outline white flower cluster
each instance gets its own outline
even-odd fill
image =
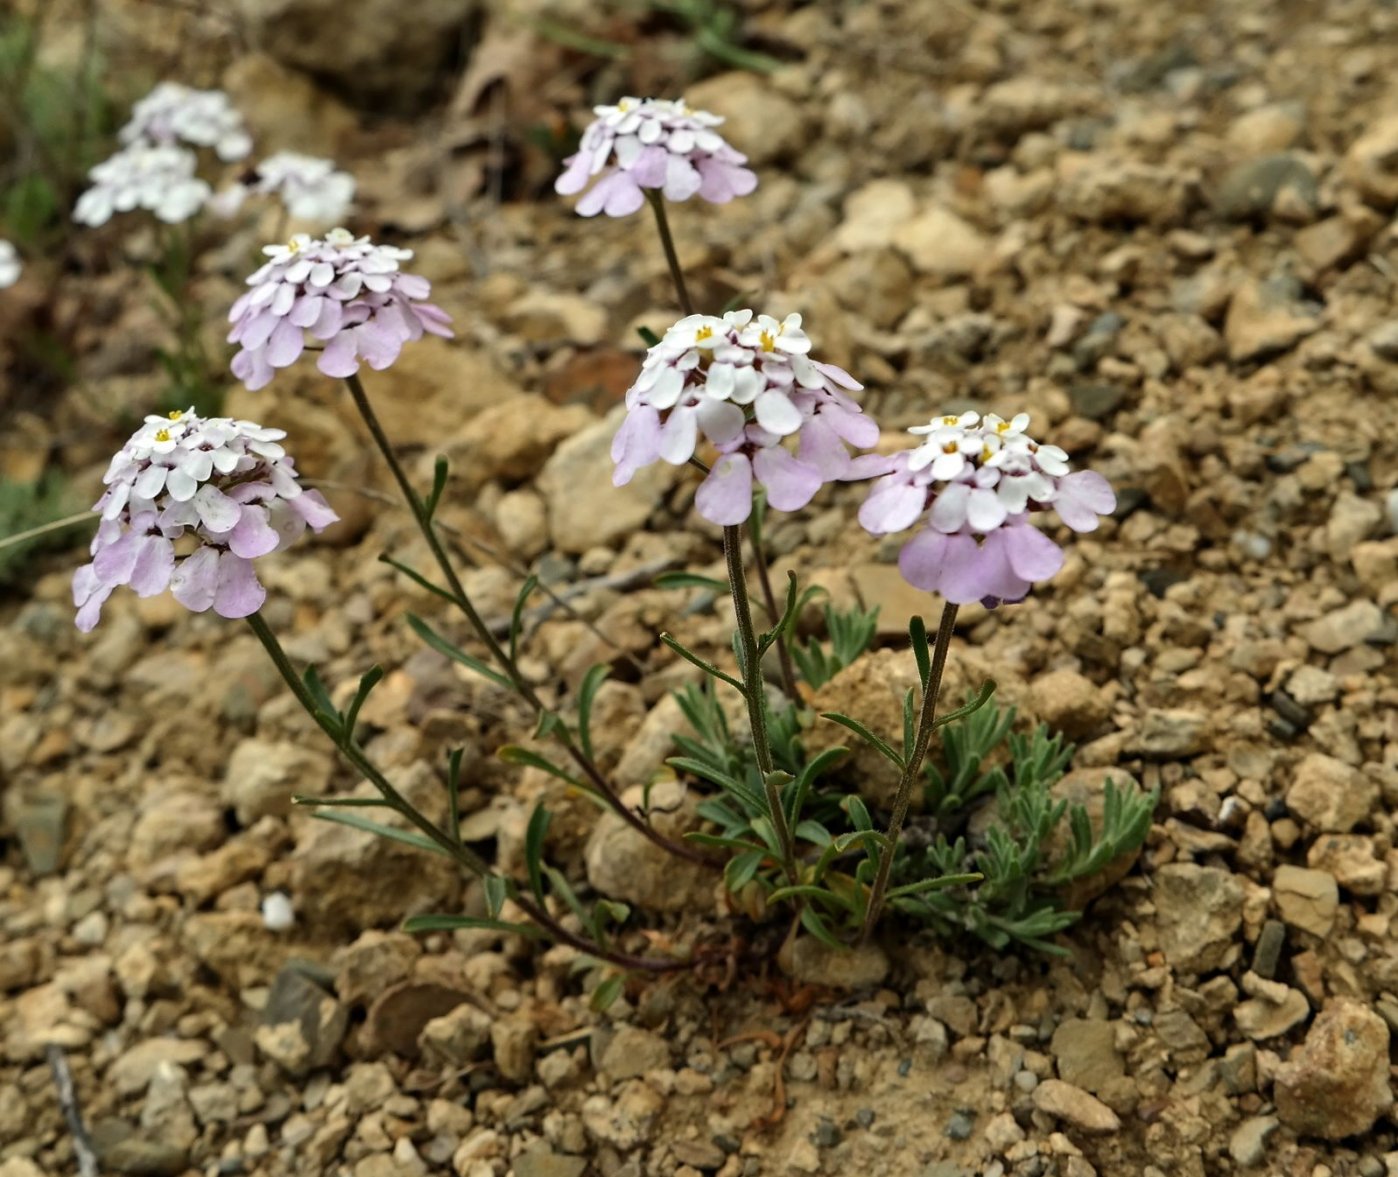
[[[75,206],[74,217],[80,223],[95,227],[104,224],[116,213],[142,209],[152,212],[161,221],[174,224],[184,221],[199,211],[210,196],[210,186],[196,175],[197,160],[193,153],[177,146],[138,143],[127,147],[96,166],[88,174],[94,185],[81,194]]]
[[[219,193],[211,202],[211,208],[221,216],[232,216],[240,209],[248,195],[278,195],[291,218],[330,225],[343,223],[354,197],[357,186],[352,175],[336,168],[333,161],[293,152],[280,152],[268,157],[257,164],[250,176]]]
[[[133,106],[131,118],[118,134],[122,144],[189,144],[196,147],[213,148],[220,159],[227,162],[243,159],[252,151],[252,140],[245,127],[241,114],[233,107],[227,94],[219,90],[198,90],[173,82],[162,82]]]

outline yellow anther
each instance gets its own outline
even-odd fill
[[[775,350],[775,338],[768,330],[762,330],[760,334],[760,344],[764,351],[770,352]]]
[[[714,336],[714,331],[712,327],[708,325],[702,325],[696,332],[696,342],[701,342],[709,339]]]
[[[162,443],[170,441],[170,434],[167,429],[161,428],[155,435],[155,441]]]

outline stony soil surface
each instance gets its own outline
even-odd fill
[[[0,1177],[78,1171],[44,1048],[61,1046],[106,1172],[501,1177],[866,1174],[870,1177],[1380,1176],[1398,1173],[1388,1042],[1398,1023],[1397,681],[1398,439],[1398,9],[1372,0],[1304,4],[869,3],[755,4],[748,26],[789,63],[773,76],[721,73],[687,88],[755,159],[762,187],[735,206],[676,210],[680,252],[706,307],[740,292],[777,313],[800,309],[823,357],[856,372],[889,433],[949,407],[1033,412],[1037,427],[1120,488],[1122,509],[1022,608],[962,611],[958,683],[990,667],[1010,699],[1080,742],[1075,767],[1126,771],[1163,796],[1140,863],[1063,938],[1061,962],[891,936],[885,953],[805,969],[636,983],[605,1016],[592,1014],[574,954],[476,934],[414,938],[394,930],[406,913],[477,906],[481,897],[437,861],[289,811],[289,795],[353,789],[239,625],[119,594],[90,640],[72,629],[67,556],[37,562],[25,593],[1,602],[0,717]],[[271,147],[333,153],[362,176],[364,229],[410,243],[460,330],[454,343],[422,342],[370,385],[390,433],[424,473],[439,446],[455,467],[446,512],[485,614],[507,615],[520,563],[576,596],[529,634],[529,673],[563,700],[591,662],[613,660],[600,753],[625,786],[660,766],[676,721],[665,694],[688,670],[653,639],[658,627],[717,651],[728,624],[712,600],[646,587],[658,568],[718,566],[717,535],[693,515],[691,473],[651,470],[622,492],[609,487],[609,410],[637,367],[636,327],[675,317],[662,260],[643,221],[583,223],[547,191],[551,165],[527,131],[561,126],[589,101],[680,86],[685,65],[645,53],[606,68],[527,31],[539,12],[592,36],[636,37],[636,23],[572,3],[492,5],[464,74],[421,99],[422,59],[471,4],[433,0],[412,29],[387,4],[245,3],[268,22],[242,42],[214,17],[122,0],[102,26],[116,60],[181,61],[182,78],[226,84]],[[229,410],[292,430],[302,471],[323,481],[345,521],[323,540],[264,562],[269,620],[342,692],[375,660],[390,672],[365,714],[372,752],[423,805],[441,807],[445,749],[469,749],[468,829],[482,850],[517,868],[527,812],[543,796],[557,809],[550,855],[582,883],[646,895],[637,923],[655,945],[732,932],[710,882],[662,867],[539,776],[493,758],[526,722],[509,698],[418,647],[401,618],[436,606],[374,557],[422,558],[340,391],[307,366],[260,393],[231,392]],[[121,413],[144,411],[157,393],[158,326],[129,273],[151,240],[120,223],[80,240],[65,272],[35,264],[15,298],[79,348],[80,388],[47,406],[3,385],[7,473],[46,455],[94,495]],[[858,531],[846,490],[771,528],[780,564],[882,608],[886,645],[927,601],[899,585],[887,546]],[[198,294],[216,328],[260,236],[249,229],[207,251]],[[271,931],[258,908],[273,891],[291,896],[295,925]],[[399,119],[384,94],[432,113]]]

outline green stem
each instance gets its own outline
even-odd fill
[[[743,564],[741,527],[727,524],[723,530],[723,542],[741,652],[743,691],[751,726],[754,752],[763,783],[771,820],[781,848],[783,867],[792,885],[799,882],[793,841],[774,776],[774,766],[766,720],[765,688]]]
[[[750,532],[750,543],[767,613],[773,626],[778,624],[783,615],[772,587],[768,565],[760,532],[754,527]],[[789,651],[786,633],[778,636],[776,645],[783,688],[792,706],[799,706],[801,701],[797,686],[795,668]]]
[[[690,298],[669,225],[663,197],[657,190],[646,189],[645,194],[654,214],[658,231],[681,309],[686,316],[694,314],[694,306]]]
[[[448,594],[518,693],[538,716],[550,711],[481,616],[470,599],[442,542],[425,504],[413,488],[378,419],[357,374],[350,374],[346,382],[357,409],[402,493],[447,585]],[[667,838],[623,801],[592,758],[585,754],[562,722],[554,725],[555,734],[572,760],[606,801],[609,807],[645,838],[666,851],[689,861],[710,864],[708,856],[686,844]]]
[[[319,708],[275,635],[259,611],[245,618],[286,684],[302,707],[356,771],[379,792],[388,808],[410,823],[462,867],[482,879],[495,873],[484,859],[438,826],[406,799],[371,761],[335,719]],[[688,967],[686,962],[633,956],[594,943],[568,930],[541,905],[514,890],[511,899],[526,915],[558,941],[590,955],[628,969],[655,972],[677,971]]]
[[[918,780],[935,725],[935,712],[945,665],[958,608],[955,604],[945,603],[941,617],[927,683],[924,690],[914,745],[901,774],[886,835],[860,936],[860,943],[868,939],[879,917],[890,880],[898,843],[910,803],[914,783]]]

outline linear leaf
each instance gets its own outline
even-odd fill
[[[398,829],[351,813],[340,812],[332,807],[328,812],[315,812],[313,816],[319,819],[340,824],[439,855],[449,856],[447,850],[419,832]]]
[[[861,737],[891,762],[901,769],[905,766],[903,757],[890,745],[857,720],[839,713],[822,713],[822,717],[842,725]]]
[[[450,592],[429,580],[414,569],[386,554],[381,554],[378,559],[401,573],[426,590],[450,602],[455,603],[455,599]]]
[[[444,656],[465,666],[500,686],[513,690],[513,685],[507,677],[489,666],[479,659],[465,652],[440,635],[419,617],[414,614],[407,614],[406,618],[409,625],[424,643]]]
[[[671,571],[661,573],[654,578],[653,583],[654,587],[665,589],[699,588],[721,594],[726,594],[728,590],[727,583],[720,579],[683,571]]]
[[[425,518],[430,521],[435,514],[448,479],[449,469],[448,459],[443,455],[438,455],[434,463],[433,482],[431,491],[423,504],[423,510]]]
[[[536,806],[532,814],[525,834],[524,853],[531,889],[536,898],[542,903],[544,899],[543,884],[543,846],[551,816],[541,803]]]
[[[375,665],[361,677],[355,696],[345,714],[343,722],[343,731],[348,739],[353,740],[360,710],[374,688],[385,677],[382,667]]]
[[[506,934],[517,934],[535,938],[543,937],[542,930],[532,925],[489,918],[444,914],[425,914],[407,918],[402,925],[404,932],[417,933],[438,931],[473,930],[495,931]]]
[[[745,694],[745,688],[741,681],[721,670],[715,665],[689,650],[668,633],[662,632],[659,636],[661,641],[687,661],[703,670],[708,674],[724,682]]]
[[[579,687],[578,698],[578,738],[584,754],[591,761],[594,757],[591,730],[591,714],[597,692],[610,673],[610,668],[605,664],[597,664],[590,668]]]

